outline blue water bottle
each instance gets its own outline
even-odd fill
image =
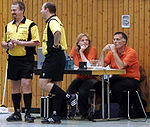
[[[68,56],[68,69],[71,69],[71,59],[69,55]]]
[[[74,62],[73,57],[72,55],[70,60],[71,64],[71,68],[69,69],[74,69]]]
[[[65,66],[65,70],[69,69],[69,65],[70,57],[69,59],[68,55],[66,55],[66,61]]]

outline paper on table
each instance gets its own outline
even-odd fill
[[[93,70],[105,70],[105,67],[99,66],[89,66],[88,69]]]
[[[74,70],[78,70],[80,68],[78,67],[74,67]]]
[[[109,65],[105,67],[99,66],[92,66],[88,67],[88,69],[93,70],[115,70],[117,69],[110,68]]]

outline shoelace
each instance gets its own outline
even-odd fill
[[[70,104],[71,106],[75,106],[77,103],[77,99],[74,99]]]
[[[54,122],[53,123],[55,122],[53,118],[50,118],[46,119],[50,122]]]

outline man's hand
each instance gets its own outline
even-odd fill
[[[60,48],[61,45],[59,44],[53,44],[53,48]]]
[[[61,32],[60,31],[56,31],[54,34],[54,41],[53,48],[60,48],[61,44],[60,45],[61,36]]]
[[[12,43],[22,46],[23,45],[22,41],[16,40],[12,40]]]
[[[111,50],[111,51],[115,51],[115,45],[113,44],[108,44],[103,48],[103,52]]]
[[[13,49],[14,45],[14,43],[10,42],[9,43],[8,41],[7,46],[9,49]]]
[[[112,44],[111,43],[110,48],[112,52],[115,51],[116,51],[115,46],[116,45]]]
[[[113,44],[107,44],[103,49],[102,51],[104,52],[110,50],[111,50],[111,45]]]
[[[102,52],[101,52],[98,64],[101,66],[106,66],[106,63],[104,61],[105,52],[107,51],[111,51],[109,50],[113,51],[111,52],[115,51],[115,45],[113,44],[107,44],[102,50]]]

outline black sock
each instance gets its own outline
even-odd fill
[[[63,100],[62,96],[56,95],[52,97],[52,103],[53,115],[57,115],[60,116],[61,109],[62,101]]]
[[[25,110],[25,114],[30,114],[31,107],[32,99],[32,93],[28,93],[30,94],[24,94],[24,98]]]
[[[55,84],[54,84],[50,92],[51,93],[59,96],[66,97],[66,92],[63,91],[60,87]]]
[[[20,105],[21,97],[21,93],[15,93],[17,94],[12,94],[12,99],[14,107],[15,112],[20,112]]]

